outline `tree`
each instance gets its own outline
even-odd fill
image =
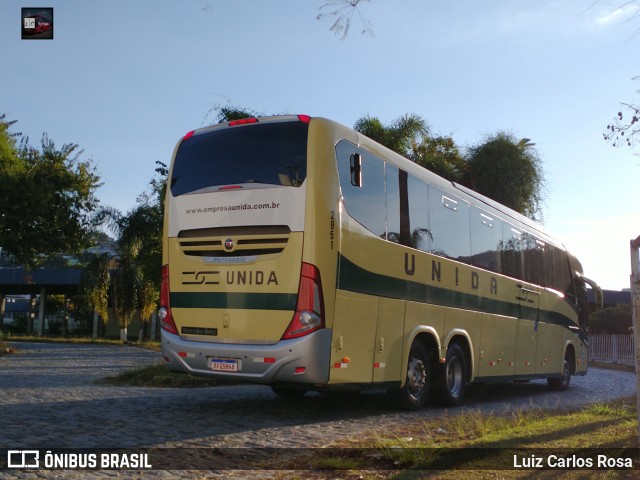
[[[499,132],[489,137],[484,142],[468,148],[467,166],[461,183],[474,190],[533,219],[540,219],[543,199],[544,175],[540,158],[528,139],[516,140],[513,135],[503,132]]]
[[[94,193],[100,185],[100,180],[91,161],[79,161],[81,152],[76,144],[65,144],[58,150],[45,133],[41,142],[41,150],[30,147],[25,136],[17,147],[14,139],[6,130],[11,123],[0,123],[0,247],[20,264],[32,269],[49,256],[62,253],[77,253],[90,244],[97,225],[95,213],[99,202]]]
[[[207,123],[207,119],[212,115],[216,117],[214,123],[224,123],[251,117],[256,117],[265,116],[250,109],[230,104],[225,105],[217,104],[207,112],[202,123]]]
[[[413,147],[424,139],[429,134],[429,127],[426,121],[421,117],[415,114],[407,114],[399,117],[390,124],[385,126],[378,118],[367,115],[358,119],[354,125],[355,130],[378,142],[397,153],[410,158],[413,154]]]
[[[594,334],[620,334],[627,335],[631,333],[632,325],[632,309],[631,305],[621,304],[613,307],[610,307],[596,311],[589,316],[589,322],[590,332]]]
[[[146,192],[138,197],[136,206],[124,215],[114,209],[105,208],[102,212],[103,219],[117,236],[117,257],[113,259],[114,267],[111,271],[110,281],[106,287],[105,282],[87,282],[86,295],[106,322],[107,317],[96,308],[104,303],[105,295],[110,297],[115,316],[120,325],[122,342],[127,340],[128,326],[139,309],[141,322],[147,322],[155,310],[159,300],[161,273],[163,214],[166,185],[167,166],[161,162],[156,162],[158,175],[150,181],[151,192]],[[104,280],[104,262],[96,261],[95,269]]]
[[[450,181],[459,182],[463,176],[467,165],[458,147],[451,136],[437,136],[433,137],[424,137],[419,144],[414,144],[412,148],[413,153],[410,159],[425,168]]]
[[[104,323],[108,323],[108,310],[110,279],[109,268],[110,260],[107,254],[94,257],[83,271],[80,287],[80,302],[82,306],[89,310],[95,311],[102,319]]]
[[[622,109],[616,114],[616,119],[607,125],[606,131],[603,135],[604,140],[610,142],[613,147],[623,145],[632,146],[640,133],[640,104],[634,103],[627,103],[621,102]],[[639,80],[640,77],[634,77],[634,80]],[[639,89],[636,93],[640,93]]]

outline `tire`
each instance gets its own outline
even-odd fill
[[[297,388],[285,387],[276,385],[272,385],[271,388],[274,393],[280,397],[290,399],[294,399],[303,397],[306,394],[307,390],[303,388]]]
[[[409,353],[407,365],[406,379],[404,387],[389,392],[396,404],[403,409],[415,411],[423,407],[426,402],[428,396],[431,380],[431,368],[426,349],[420,342],[416,341],[412,345]]]
[[[569,361],[566,355],[563,365],[563,371],[561,376],[559,377],[548,378],[547,381],[550,389],[554,391],[562,391],[566,390],[569,386],[571,378],[571,371]]]
[[[434,375],[434,381],[432,395],[435,402],[440,405],[450,407],[458,406],[462,403],[467,383],[467,366],[465,354],[461,346],[455,343],[448,345],[445,363],[438,366]]]

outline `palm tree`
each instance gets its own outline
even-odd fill
[[[103,256],[96,259],[88,266],[83,283],[84,299],[106,322],[108,321],[107,302],[110,297],[115,317],[120,325],[120,339],[126,342],[128,326],[139,309],[141,322],[148,322],[156,308],[159,300],[161,273],[163,202],[166,179],[166,166],[162,165],[156,170],[161,176],[151,181],[152,193],[139,196],[137,205],[125,215],[115,209],[106,207],[101,210],[101,219],[116,236],[117,254],[113,257]],[[143,330],[142,324],[138,335],[141,340]]]
[[[378,118],[367,115],[358,119],[354,125],[354,129],[397,153],[406,157],[411,158],[414,144],[419,144],[422,139],[428,136],[430,130],[426,120],[415,114],[406,114],[397,118],[390,124],[385,126]]]
[[[111,229],[117,234],[117,246],[118,250],[117,269],[113,272],[111,285],[114,310],[120,324],[122,341],[127,341],[127,328],[139,308],[141,322],[148,322],[156,308],[159,298],[161,273],[162,219],[161,203],[152,204],[146,199],[123,216],[113,212],[110,224]],[[138,337],[142,336],[142,326]]]

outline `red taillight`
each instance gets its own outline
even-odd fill
[[[179,334],[172,316],[170,306],[169,270],[169,266],[165,264],[162,268],[161,284],[160,307],[158,312],[158,316],[160,320],[162,329],[170,333]]]
[[[311,120],[311,117],[307,115],[298,115],[298,119],[303,122],[309,124]]]
[[[183,141],[184,141],[190,138],[194,135],[195,130],[189,132],[183,137]]]
[[[236,120],[230,121],[228,125],[230,126],[234,126],[248,124],[253,123],[257,123],[260,121],[256,118],[251,117],[253,118],[247,118]]]
[[[320,275],[319,270],[312,264],[302,263],[299,288],[295,313],[282,339],[290,339],[300,337],[306,335],[325,327],[324,310],[324,303]]]

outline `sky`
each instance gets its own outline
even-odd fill
[[[434,134],[451,135],[462,148],[482,142],[496,131],[507,131],[532,141],[543,162],[547,186],[543,222],[582,262],[585,274],[607,289],[629,288],[629,241],[640,235],[640,213],[636,194],[640,171],[640,148],[614,148],[601,139],[606,126],[620,109],[620,102],[638,101],[640,36],[633,38],[640,20],[629,20],[638,5],[620,0],[372,0],[360,3],[359,12],[369,23],[372,33],[362,35],[363,26],[357,13],[347,38],[331,33],[332,18],[317,19],[326,0],[45,0],[40,5],[54,8],[54,40],[20,40],[21,8],[34,6],[32,1],[6,0],[0,3],[0,112],[19,122],[11,129],[28,136],[31,144],[37,147],[44,132],[59,146],[73,142],[85,151],[81,158],[93,160],[104,183],[97,193],[102,204],[127,212],[149,185],[157,160],[169,164],[176,142],[187,132],[218,120],[210,112],[218,105],[237,105],[263,114],[298,113],[330,118],[350,127],[363,115],[374,115],[387,124],[407,112],[424,116]]]

